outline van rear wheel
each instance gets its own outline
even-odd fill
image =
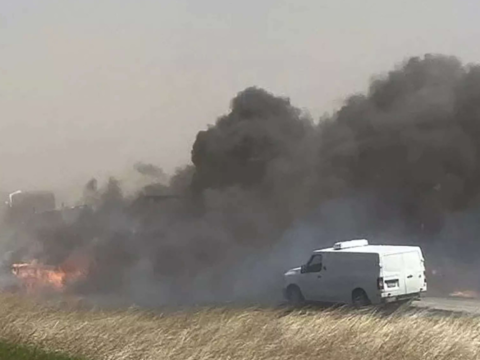
[[[367,306],[371,304],[371,303],[367,295],[363,289],[357,289],[353,291],[352,296],[352,303],[354,307],[358,308]]]
[[[287,290],[287,299],[289,303],[290,304],[294,306],[298,306],[303,304],[305,300],[301,291],[297,286],[289,286]]]

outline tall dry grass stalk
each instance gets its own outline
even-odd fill
[[[480,323],[475,317],[433,317],[424,313],[406,313],[387,316],[370,312],[355,312],[344,310],[316,311],[288,311],[276,309],[200,309],[173,313],[155,314],[135,310],[113,311],[91,311],[48,305],[43,305],[14,296],[1,295],[0,300],[0,339],[32,343],[50,350],[54,349],[77,355],[83,355],[93,359],[183,359],[304,359],[346,360],[385,359],[398,360],[413,359],[452,360],[480,359]]]

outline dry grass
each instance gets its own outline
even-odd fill
[[[204,309],[157,315],[132,310],[126,311],[91,311],[67,309],[56,306],[42,306],[17,297],[1,295],[0,300],[0,340],[28,343],[47,349],[59,350],[70,354],[87,356],[91,359],[213,359],[329,359],[333,360],[374,359],[433,359],[437,360],[480,359],[480,323],[476,318],[460,317],[434,317],[421,313],[386,316],[342,310],[328,311],[295,311],[256,309]]]

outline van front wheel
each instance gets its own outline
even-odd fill
[[[367,306],[371,304],[371,303],[367,295],[363,289],[355,289],[352,293],[352,303],[354,307],[358,308]]]

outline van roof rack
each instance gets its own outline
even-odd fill
[[[354,240],[339,242],[335,243],[333,247],[334,250],[339,250],[351,248],[367,246],[369,245],[368,240],[364,239],[356,239],[358,240]]]

